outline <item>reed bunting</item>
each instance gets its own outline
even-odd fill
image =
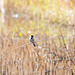
[[[32,34],[30,37],[30,42],[33,43],[33,46],[36,46],[34,40],[33,36],[34,37]]]

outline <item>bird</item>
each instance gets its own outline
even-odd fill
[[[36,46],[34,40],[33,36],[34,37],[32,34],[30,37],[30,42],[33,43],[33,46]]]

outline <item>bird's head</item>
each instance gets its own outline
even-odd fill
[[[33,35],[30,36],[33,37]]]

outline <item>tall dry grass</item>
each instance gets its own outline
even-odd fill
[[[63,38],[61,38],[62,42],[60,44],[60,47],[57,46],[57,42],[55,42],[55,38],[51,37],[43,39],[37,42],[38,46],[34,47],[33,46],[29,41],[29,39],[25,40],[26,39],[12,39],[8,37],[7,39],[3,38],[3,41],[1,40],[3,44],[2,44],[0,52],[1,56],[0,57],[0,74],[2,71],[2,74],[0,75],[74,75],[75,73],[75,49],[74,51],[73,47],[69,48],[71,45],[70,41],[68,44],[68,46],[64,43],[64,39],[63,35],[59,35]],[[60,42],[60,37],[57,37],[59,41]]]
[[[4,4],[5,13],[3,15],[4,17],[4,21],[3,25],[6,27],[2,28],[1,27],[2,23],[0,19],[0,32],[1,30],[0,39],[0,75],[75,75],[75,4],[74,0],[66,0],[68,2],[65,2],[65,0],[4,0],[5,1]],[[34,34],[35,38],[34,36],[37,46],[35,47],[33,47],[29,40],[29,36],[32,34]],[[0,16],[3,14],[0,11]]]

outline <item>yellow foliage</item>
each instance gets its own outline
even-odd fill
[[[65,45],[67,42],[67,40],[65,38],[64,41]]]
[[[15,35],[11,34],[11,37],[14,38],[14,36]]]
[[[73,6],[73,1],[70,1],[70,5]]]
[[[24,36],[22,34],[22,32],[19,32],[20,37]]]
[[[54,7],[53,10],[54,14],[56,11],[56,9]]]
[[[22,5],[22,1],[19,0],[17,3],[17,5],[21,6]]]
[[[12,31],[15,32],[15,28],[12,28]]]
[[[1,27],[0,25],[0,29],[1,31]]]
[[[42,1],[43,0],[39,0],[40,4]]]
[[[30,21],[31,25],[33,25],[33,21]]]
[[[49,33],[49,31],[46,31],[47,36]]]
[[[41,32],[41,35],[43,35],[43,32]]]

